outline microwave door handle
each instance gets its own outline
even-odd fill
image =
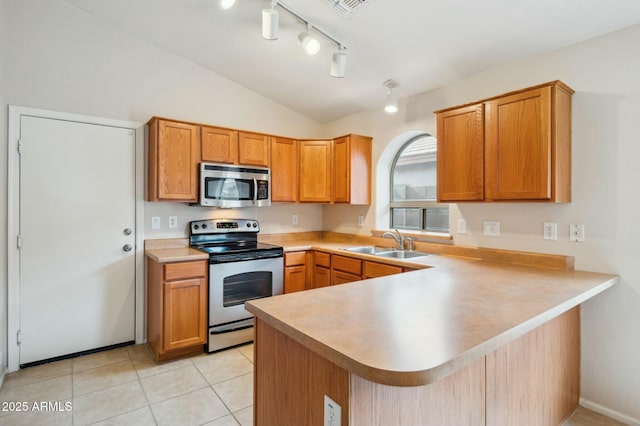
[[[253,177],[254,186],[253,203],[255,205],[257,201],[258,190],[257,181],[255,177]]]

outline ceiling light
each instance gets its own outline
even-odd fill
[[[332,54],[332,58],[330,72],[330,76],[338,78],[343,78],[345,75],[347,57],[345,49],[339,44],[337,51]]]
[[[262,9],[262,38],[269,40],[278,40],[279,18],[279,12],[275,9],[277,2],[273,1],[271,9]]]
[[[219,0],[220,7],[223,9],[229,9],[234,5],[235,1],[236,0]]]
[[[390,78],[382,84],[387,88],[387,100],[384,108],[387,113],[396,113],[398,110],[399,99],[397,90],[398,84]]]
[[[307,54],[314,55],[318,53],[320,49],[320,45],[319,41],[310,34],[310,31],[312,27],[310,24],[307,24],[307,29],[299,34],[298,37],[299,42]]]

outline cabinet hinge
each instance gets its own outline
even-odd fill
[[[21,235],[18,235],[17,238],[17,249],[21,249],[22,245],[22,239]]]
[[[17,344],[20,345],[22,341],[22,334],[20,330],[19,331],[18,329],[16,338],[17,340]]]

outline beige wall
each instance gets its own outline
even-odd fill
[[[376,203],[369,209],[364,234],[371,228],[389,226],[380,214],[387,209],[389,164],[398,145],[393,138],[411,129],[436,134],[434,110],[467,102],[548,81],[560,79],[576,90],[573,100],[573,203],[563,205],[535,204],[474,203],[451,205],[452,230],[456,244],[575,255],[577,269],[618,273],[621,277],[621,284],[584,305],[582,331],[582,398],[640,422],[640,361],[640,271],[637,266],[640,254],[640,203],[638,196],[640,145],[638,126],[640,111],[640,57],[636,52],[640,42],[640,25],[603,37],[466,78],[445,87],[403,100],[399,114],[390,117],[380,110],[366,112],[331,123],[324,130],[330,134],[353,132],[369,134],[374,137],[374,166],[378,169]],[[327,230],[346,231],[352,228],[344,219],[344,208],[331,206],[324,209],[324,226]],[[569,223],[586,224],[586,241],[581,244],[568,242]],[[481,234],[483,220],[500,220],[501,237],[486,237]],[[558,241],[542,240],[543,222],[558,222]],[[456,233],[457,217],[468,220],[469,234],[462,235]]]
[[[8,0],[0,0],[0,142],[0,181],[7,182],[7,145],[6,141],[7,129],[6,125],[8,112],[5,99],[6,86],[5,83],[5,65],[8,47],[7,40],[7,14]],[[7,320],[7,304],[6,300],[7,276],[7,260],[5,255],[0,260],[0,352],[2,360],[0,363],[0,372],[6,364],[7,345],[6,344]],[[6,185],[0,185],[0,243],[3,247],[7,239],[7,211],[6,207],[7,193]]]

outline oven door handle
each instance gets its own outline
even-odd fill
[[[253,204],[255,205],[257,201],[258,193],[258,188],[257,181],[255,177],[253,177],[254,188],[253,195]]]

